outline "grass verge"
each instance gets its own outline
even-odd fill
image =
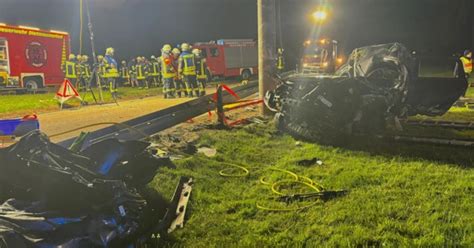
[[[279,134],[271,125],[253,125],[240,130],[224,131],[203,131],[198,144],[217,148],[218,155],[211,159],[198,155],[177,161],[177,170],[165,169],[159,173],[150,186],[170,197],[177,178],[182,175],[191,176],[196,180],[190,204],[190,216],[185,228],[174,233],[164,245],[191,247],[369,247],[373,246],[404,247],[451,247],[456,246],[467,247],[474,244],[474,174],[471,167],[474,161],[471,150],[432,146],[361,140],[348,141],[345,149],[303,142],[297,146],[293,137]],[[277,204],[270,197],[275,196],[267,185],[262,185],[259,181],[262,174],[273,180],[278,178],[285,179],[289,175],[260,170],[269,166],[289,170],[317,181],[330,190],[339,189],[349,189],[348,195],[324,202],[319,202],[312,207],[301,211],[275,212],[259,210],[256,203]],[[244,177],[222,177],[218,171],[230,167],[226,163],[238,164],[249,168],[250,174]],[[306,167],[297,165],[298,160],[315,158],[321,158],[325,164]]]

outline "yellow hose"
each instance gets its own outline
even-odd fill
[[[268,170],[281,172],[289,175],[294,178],[291,180],[281,180],[274,182],[270,182],[266,180],[266,176],[261,176],[259,180],[260,183],[267,186],[270,186],[272,193],[281,197],[287,196],[291,196],[293,194],[286,194],[280,191],[280,187],[284,185],[301,185],[305,187],[314,192],[319,192],[324,191],[324,187],[308,177],[299,175],[291,171],[279,168],[272,167],[262,169],[262,171],[268,171]],[[223,164],[231,167],[219,171],[219,175],[226,177],[245,177],[250,175],[250,171],[245,167],[240,165],[228,163],[223,163]],[[261,210],[281,212],[286,211],[297,211],[305,209],[313,206],[319,202],[315,202],[302,206],[290,208],[274,208],[263,205],[257,202],[256,207]],[[232,173],[238,170],[243,171],[240,173]]]

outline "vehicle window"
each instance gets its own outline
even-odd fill
[[[210,48],[210,51],[211,57],[218,57],[219,55],[219,53],[218,48]]]

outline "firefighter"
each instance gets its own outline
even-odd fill
[[[98,70],[99,82],[96,83],[98,84],[97,86],[102,88],[106,87],[104,80],[105,80],[104,77],[105,70],[104,63],[104,56],[100,55],[98,55],[97,58],[97,65],[95,65],[97,72]],[[100,82],[100,86],[99,84]]]
[[[150,78],[150,82],[152,86],[157,87],[159,86],[159,77],[160,73],[159,68],[159,63],[156,57],[155,56],[151,56],[150,59],[150,72],[149,74]]]
[[[122,60],[121,63],[120,73],[121,81],[123,85],[130,85],[130,73],[129,68],[125,60]]]
[[[173,98],[175,97],[174,80],[176,76],[176,71],[172,63],[173,63],[171,53],[172,48],[171,45],[167,44],[165,45],[164,45],[161,51],[162,53],[161,57],[159,58],[161,75],[163,86],[163,94],[165,99],[168,98]]]
[[[207,59],[202,57],[202,54],[200,49],[193,49],[193,53],[195,56],[196,60],[196,64],[197,82],[200,93],[200,96],[204,96],[206,94],[206,90],[205,90],[208,78],[207,72],[208,70],[206,60]]]
[[[138,87],[137,74],[137,69],[136,71],[137,65],[137,59],[135,58],[129,62],[128,67],[130,75],[130,84],[132,88],[134,87]]]
[[[83,89],[85,85],[82,73],[82,55],[78,54],[77,56],[76,54],[76,72],[77,76],[76,85],[75,84],[76,89],[81,90]]]
[[[73,84],[71,85],[76,85],[77,81],[77,66],[76,57],[74,54],[70,54],[67,61],[65,62],[63,70],[65,74],[65,77]]]
[[[177,73],[174,79],[174,84],[177,95],[181,98],[183,95],[187,97],[188,95],[186,91],[186,87],[181,76]],[[174,48],[172,51],[172,65],[176,73],[178,71],[179,61],[179,59],[181,52],[178,48]]]
[[[282,73],[283,72],[285,68],[284,53],[284,49],[280,48],[278,50],[277,65],[277,69],[278,73]]]
[[[179,58],[179,62],[178,71],[184,82],[186,86],[186,91],[189,97],[194,97],[194,95],[199,96],[199,90],[197,86],[195,55],[190,52],[191,46],[184,42],[181,46],[182,52]]]
[[[82,76],[84,80],[86,89],[90,88],[91,78],[92,77],[91,68],[88,62],[88,57],[87,55],[83,55],[82,58]]]
[[[147,67],[144,58],[139,56],[137,59],[136,69],[137,79],[139,89],[144,88],[148,88],[147,75]]]
[[[471,74],[473,69],[472,58],[472,52],[469,50],[465,50],[463,56],[460,57],[460,59],[462,63],[465,74],[467,79],[469,79],[470,75]]]
[[[114,49],[110,47],[106,49],[106,54],[103,59],[104,69],[105,69],[104,74],[104,78],[106,82],[106,84],[109,88],[109,90],[114,98],[118,97],[117,96],[117,80],[116,80],[119,76],[118,69],[118,65],[116,61],[113,56],[114,56]]]

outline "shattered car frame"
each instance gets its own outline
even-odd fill
[[[332,143],[343,140],[345,136],[358,133],[369,134],[376,134],[384,131],[388,127],[400,128],[399,119],[419,114],[435,116],[444,114],[464,93],[467,89],[467,82],[462,70],[457,69],[455,78],[424,78],[418,77],[418,62],[405,46],[399,43],[386,44],[357,48],[351,54],[347,62],[333,75],[303,74],[295,73],[279,79],[280,83],[275,89],[266,93],[265,103],[268,108],[276,113],[277,124],[279,128],[302,138]]]

